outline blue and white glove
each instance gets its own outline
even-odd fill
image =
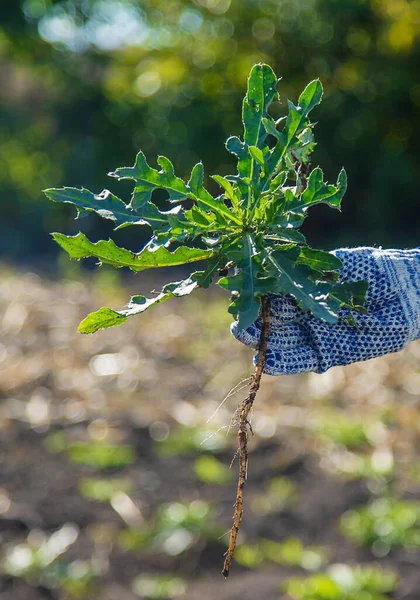
[[[340,272],[340,282],[367,280],[369,284],[365,306],[369,314],[352,313],[356,326],[348,324],[344,319],[350,312],[346,309],[339,309],[340,320],[335,324],[325,323],[306,311],[299,309],[291,296],[270,295],[271,307],[270,332],[264,372],[271,375],[290,374],[309,372],[323,373],[332,366],[345,365],[398,351],[410,342],[420,337],[420,249],[406,250],[385,250],[365,247],[350,249],[339,249],[332,252],[344,263]],[[252,326],[245,330],[239,330],[235,322],[232,326],[232,333],[240,342],[258,349],[261,325],[258,319]]]

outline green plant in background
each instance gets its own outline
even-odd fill
[[[215,528],[213,521],[214,513],[209,503],[204,501],[196,500],[189,503],[174,502],[160,506],[155,516],[142,526],[135,528],[128,528],[122,531],[119,536],[119,545],[126,550],[142,550],[148,552],[159,552],[173,557],[180,555],[197,544],[201,540],[218,541],[222,532]]]
[[[267,539],[260,539],[256,545],[241,544],[237,546],[235,554],[236,561],[243,566],[251,568],[260,566],[264,561],[268,560],[277,564],[292,567],[300,567],[306,570],[313,571],[317,570],[327,562],[327,552],[323,547],[309,546],[305,547],[300,539],[294,538],[288,538],[282,543]]]
[[[369,428],[373,425],[365,420],[352,418],[342,413],[336,412],[330,408],[327,412],[317,411],[317,415],[313,416],[309,423],[309,428],[314,434],[338,444],[340,444],[348,448],[357,448],[361,446],[366,445],[370,442],[369,433]]]
[[[219,452],[225,449],[227,444],[227,440],[225,436],[215,436],[217,430],[209,429],[199,426],[180,426],[170,432],[168,436],[161,440],[156,441],[156,450],[159,455],[165,457],[176,455],[185,455],[197,453],[214,452]]]
[[[286,591],[291,600],[387,600],[387,594],[396,588],[397,578],[394,573],[369,566],[359,567],[352,567],[342,564],[336,564],[329,567],[327,573],[319,573],[306,578],[294,578],[286,581]]]
[[[297,495],[297,491],[296,486],[289,477],[283,476],[272,477],[269,483],[260,493],[255,496],[251,502],[251,508],[254,513],[261,515],[261,514],[265,515],[275,513],[296,501]]]
[[[174,598],[185,594],[187,587],[186,581],[181,577],[174,575],[165,575],[161,576],[149,575],[140,575],[133,580],[132,587],[135,594],[142,598],[146,598],[152,600],[164,600]]]
[[[101,479],[89,477],[80,478],[78,485],[80,493],[86,498],[93,501],[102,502],[111,502],[112,500],[117,494],[131,492],[132,482],[127,478]]]
[[[75,260],[94,256],[103,264],[129,268],[135,271],[207,261],[203,270],[193,272],[184,280],[165,285],[159,294],[151,298],[138,295],[131,298],[127,308],[120,311],[102,308],[86,317],[79,325],[80,333],[89,333],[123,323],[130,317],[171,298],[188,295],[199,287],[207,288],[218,275],[218,285],[232,293],[232,301],[228,310],[238,321],[238,328],[245,328],[254,323],[261,309],[263,324],[261,334],[259,360],[251,382],[249,396],[238,409],[238,437],[239,479],[233,526],[223,574],[228,575],[242,515],[242,491],[245,483],[247,460],[248,415],[258,390],[266,356],[270,310],[268,294],[291,294],[301,308],[330,323],[337,322],[339,307],[361,310],[367,283],[344,284],[337,282],[341,262],[330,253],[310,248],[299,230],[311,206],[322,203],[338,210],[346,189],[347,177],[343,168],[335,184],[327,184],[320,168],[309,169],[309,159],[315,145],[309,113],[322,101],[323,89],[319,79],[309,83],[299,97],[298,105],[288,102],[288,114],[276,121],[269,114],[270,103],[279,99],[275,74],[267,64],[257,64],[251,69],[242,113],[244,128],[243,140],[233,136],[227,140],[226,147],[237,159],[237,173],[223,177],[219,175],[212,176],[222,190],[221,196],[213,197],[205,187],[203,166],[200,162],[194,166],[187,182],[175,175],[172,163],[164,155],[158,158],[159,170],[150,167],[143,152],[138,153],[134,166],[119,168],[110,175],[118,180],[134,180],[134,190],[129,205],[107,190],[97,195],[85,189],[68,188],[48,189],[44,192],[51,200],[76,205],[79,217],[92,212],[112,221],[117,229],[131,225],[148,225],[152,230],[152,238],[138,254],[119,247],[111,239],[92,243],[81,231],[75,236],[53,233],[54,240]],[[165,190],[170,209],[161,211],[151,197],[156,190]]]
[[[55,432],[50,434],[46,437],[45,444],[46,448],[52,452],[65,452],[71,462],[78,464],[84,465],[93,469],[121,469],[133,463],[136,457],[134,446],[127,444],[108,444],[101,441],[90,441],[86,442],[80,441],[70,442],[64,432]]]
[[[374,501],[370,505],[351,510],[344,514],[341,520],[341,530],[344,535],[364,546],[370,546],[374,554],[380,557],[388,554],[393,547],[402,547],[415,549],[420,547],[420,502],[399,501],[391,498],[381,498]]]

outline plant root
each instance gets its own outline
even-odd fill
[[[231,529],[228,549],[226,553],[222,574],[226,579],[229,575],[231,564],[237,542],[237,538],[243,514],[243,492],[247,475],[248,459],[248,450],[247,446],[248,438],[248,427],[252,431],[248,418],[249,414],[254,402],[259,389],[266,359],[267,348],[270,324],[270,303],[267,296],[262,296],[262,324],[259,345],[259,352],[257,364],[253,375],[251,379],[248,396],[243,400],[238,408],[238,447],[232,462],[231,467],[237,456],[239,459],[239,471],[236,498],[234,506],[233,524]]]

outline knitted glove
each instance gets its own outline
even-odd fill
[[[369,282],[365,306],[369,314],[351,313],[356,325],[348,324],[344,319],[350,314],[348,309],[339,309],[339,321],[335,324],[329,324],[316,318],[308,312],[300,310],[291,296],[270,295],[271,308],[270,331],[265,368],[264,372],[271,375],[292,374],[311,371],[321,373],[333,366],[362,361],[385,354],[401,350],[406,344],[420,337],[420,249],[408,250],[384,250],[366,247],[351,249],[339,249],[333,252],[342,262],[343,266],[339,273],[341,282],[365,280]],[[258,319],[252,326],[245,330],[239,330],[236,322],[232,326],[232,333],[240,342],[258,349],[261,325]]]

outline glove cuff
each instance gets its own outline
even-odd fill
[[[401,250],[395,249],[384,250],[378,249],[373,252],[379,268],[397,293],[401,302],[402,309],[409,327],[407,342],[420,338],[420,249]]]

